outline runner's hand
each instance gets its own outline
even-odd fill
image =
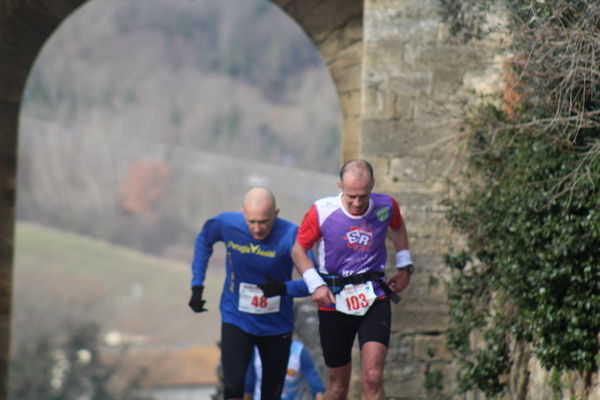
[[[206,302],[202,297],[204,287],[201,285],[197,286],[192,286],[192,295],[190,300],[188,304],[193,311],[197,313],[208,310],[203,307]]]
[[[335,297],[331,291],[326,285],[322,285],[315,290],[311,296],[311,300],[318,305],[322,305],[335,304]]]
[[[388,281],[388,286],[396,293],[397,293],[405,289],[409,284],[411,275],[409,271],[403,269],[399,269]]]
[[[271,297],[279,295],[283,295],[287,294],[287,288],[284,282],[277,281],[271,276],[267,273],[266,278],[268,280],[257,285],[263,292],[265,297]]]

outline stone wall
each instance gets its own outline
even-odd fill
[[[392,337],[385,375],[386,397],[397,399],[426,399],[450,397],[454,387],[453,379],[455,375],[450,355],[446,349],[445,335],[449,321],[446,287],[448,276],[441,257],[450,244],[451,232],[444,219],[442,202],[448,194],[447,179],[455,177],[462,167],[460,148],[462,128],[463,107],[477,98],[477,91],[492,91],[501,79],[501,60],[497,57],[501,44],[496,37],[484,42],[462,46],[449,35],[440,15],[438,0],[367,0],[364,12],[364,38],[361,122],[362,126],[361,147],[363,156],[373,162],[378,180],[376,190],[391,193],[398,199],[409,232],[411,251],[417,269],[401,303],[395,306]]]

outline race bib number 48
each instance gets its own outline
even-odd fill
[[[256,285],[242,282],[239,288],[239,299],[238,310],[244,312],[255,314],[264,314],[278,312],[280,308],[280,296],[276,296],[267,298],[264,295],[262,290]]]
[[[376,298],[376,295],[373,288],[372,282],[356,285],[346,285],[343,290],[336,295],[336,310],[347,314],[360,316],[365,314],[374,302]]]

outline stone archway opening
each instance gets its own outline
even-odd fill
[[[0,60],[2,79],[0,83],[0,136],[1,146],[0,188],[4,194],[0,207],[1,217],[0,280],[2,284],[1,303],[1,313],[3,332],[0,332],[0,344],[3,350],[0,355],[0,378],[6,385],[9,329],[11,311],[12,277],[12,266],[14,251],[14,225],[16,205],[16,175],[19,117],[25,85],[34,61],[43,45],[54,30],[73,11],[85,1],[52,2],[43,6],[29,2],[14,3],[8,0],[2,3],[0,46],[3,55]],[[357,157],[359,146],[360,73],[362,42],[362,4],[355,2],[350,6],[342,0],[322,3],[317,1],[274,1],[299,24],[318,47],[335,83],[342,110],[343,132],[341,158]]]

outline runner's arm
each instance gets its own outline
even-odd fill
[[[286,281],[285,283],[287,291],[287,294],[293,297],[305,297],[310,295],[306,282],[302,279],[298,280],[294,280]],[[314,267],[317,264],[312,250],[308,250],[307,255],[312,262]],[[293,256],[293,249],[292,251],[292,258]]]
[[[409,264],[412,265],[409,249],[409,241],[406,226],[400,212],[399,207],[396,201],[392,198],[394,205],[392,222],[389,228],[390,234],[396,253],[396,266],[398,269],[394,275],[388,280],[388,284],[394,292],[398,292],[404,290],[410,283],[411,272],[406,268]]]
[[[301,275],[309,269],[315,267],[315,264],[308,254],[308,250],[307,250],[301,245],[296,241],[292,249],[292,258],[296,267],[296,268]]]
[[[285,283],[287,291],[287,295],[294,297],[305,297],[310,295],[306,282],[302,279],[297,280],[293,280],[287,281]]]
[[[306,283],[312,299],[317,305],[335,304],[335,298],[317,271],[313,262],[308,255],[307,251],[297,240],[292,250],[292,257],[297,269],[302,275],[303,279]]]
[[[214,243],[220,240],[220,225],[219,221],[216,217],[208,220],[203,227],[196,239],[194,249],[194,256],[192,264],[192,274],[191,287],[203,285],[209,260],[212,255]]]

